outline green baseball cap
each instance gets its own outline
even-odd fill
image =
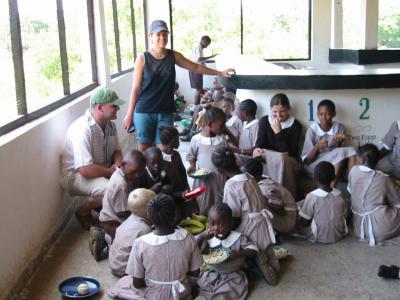
[[[94,93],[92,95],[90,101],[93,104],[103,104],[110,103],[114,105],[120,105],[125,104],[125,100],[119,98],[117,94],[112,90],[109,88],[104,87],[104,88],[99,89]]]

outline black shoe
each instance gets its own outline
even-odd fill
[[[100,261],[108,256],[108,251],[105,251],[105,248],[108,248],[107,242],[105,240],[105,233],[103,229],[98,227],[91,227],[90,230],[89,246],[91,253],[94,257],[96,261]]]
[[[184,128],[179,134],[179,136],[185,136],[190,133],[190,130],[188,128]]]
[[[191,131],[185,136],[180,137],[180,140],[184,142],[190,142],[192,138],[195,134],[195,133]]]
[[[378,274],[377,275],[384,278],[397,279],[399,279],[400,278],[399,274],[400,268],[396,266],[393,265],[389,267],[385,265],[380,265],[378,270]]]

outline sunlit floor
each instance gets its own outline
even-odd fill
[[[281,263],[280,283],[275,287],[268,286],[261,278],[250,278],[249,299],[374,299],[400,299],[400,280],[385,280],[376,276],[379,264],[393,265],[400,265],[400,248],[392,246],[376,247],[371,247],[366,244],[358,242],[355,238],[348,236],[336,244],[330,245],[313,244],[300,239],[289,237],[282,237],[282,244],[292,254]],[[62,298],[58,291],[58,284],[65,279],[76,276],[88,276],[96,278],[101,284],[101,292],[90,299],[108,299],[105,290],[119,279],[111,274],[106,260],[97,263],[90,253],[88,245],[89,232],[82,230],[74,217],[71,221],[21,295],[18,299],[44,299],[49,300]],[[189,147],[189,143],[182,143],[180,150],[183,160]]]
[[[275,287],[270,287],[261,279],[251,279],[249,299],[399,299],[400,291],[400,280],[385,280],[376,276],[379,264],[400,264],[399,247],[373,247],[360,243],[352,237],[348,237],[333,245],[318,245],[294,238],[284,238],[283,245],[290,251],[291,256],[281,262],[280,283]],[[77,221],[73,218],[60,238],[55,244],[31,281],[18,299],[60,299],[61,297],[58,291],[58,284],[65,279],[74,276],[88,276],[96,278],[101,284],[102,288],[101,292],[90,299],[109,299],[104,291],[118,279],[111,273],[106,260],[97,263],[90,253],[88,246],[89,233],[81,229]]]

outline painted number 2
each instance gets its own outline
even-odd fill
[[[360,99],[359,104],[361,106],[365,106],[363,111],[360,115],[360,120],[366,120],[370,118],[369,115],[366,115],[369,109],[369,99],[364,97]]]

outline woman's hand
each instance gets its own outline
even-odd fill
[[[231,77],[236,74],[235,70],[232,68],[231,68],[221,71],[221,77],[227,78]]]
[[[261,148],[255,148],[253,151],[253,157],[262,156],[264,152],[263,151]]]
[[[277,134],[282,131],[281,125],[279,119],[277,118],[276,117],[271,125],[271,127],[275,134]]]
[[[122,124],[124,129],[127,130],[130,128],[133,122],[133,120],[132,115],[128,114],[127,113],[122,122]]]

